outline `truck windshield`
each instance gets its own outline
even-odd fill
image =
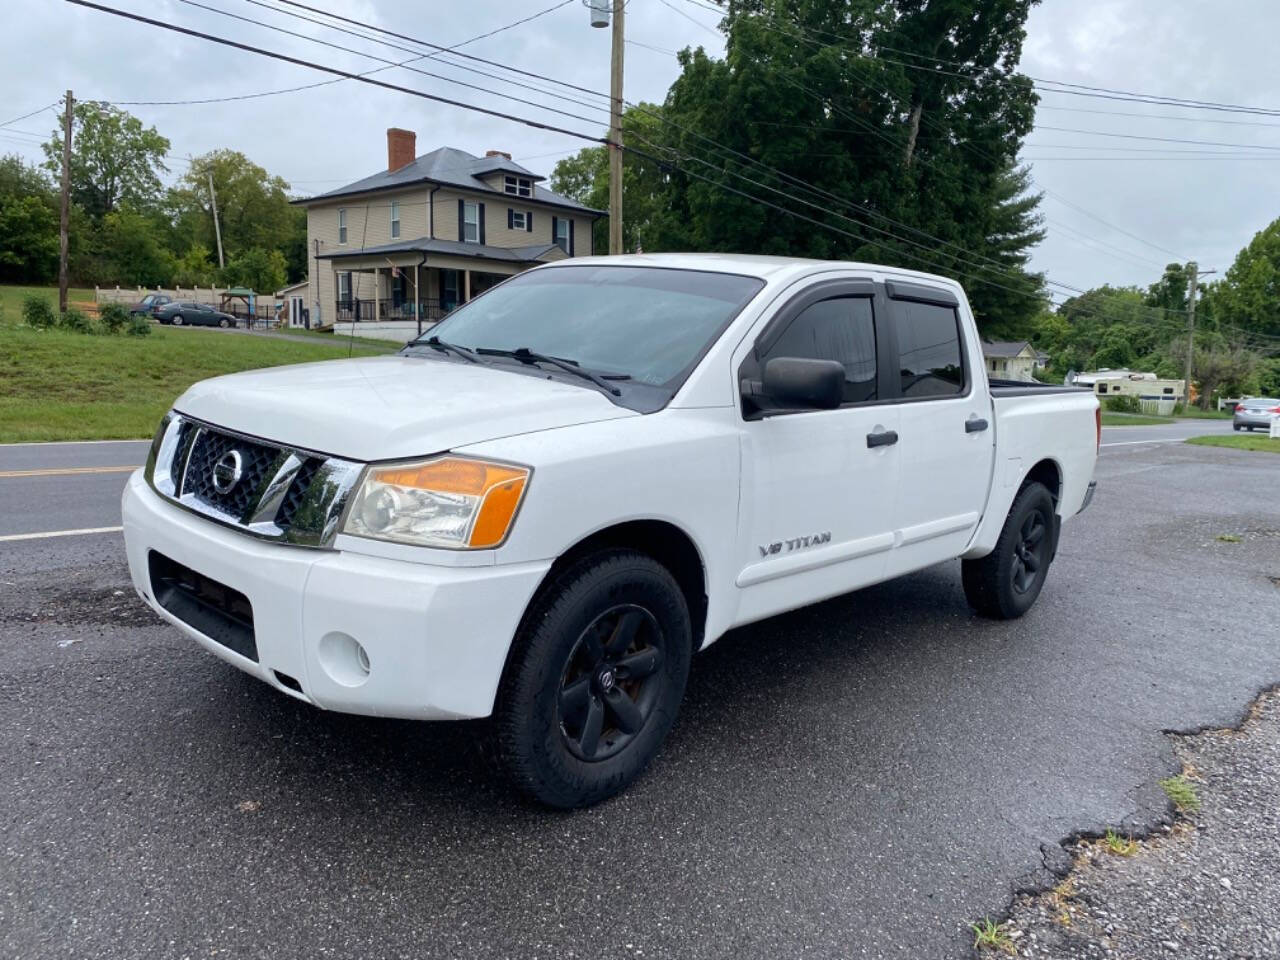
[[[764,283],[760,279],[721,273],[665,268],[585,265],[533,271],[516,277],[456,310],[431,330],[429,336],[474,351],[530,351],[565,360],[592,371],[621,376],[652,386],[664,386],[682,376]]]

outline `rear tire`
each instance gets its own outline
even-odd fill
[[[1241,425],[1237,424],[1233,424],[1233,430],[1237,432],[1238,432],[1242,429]]]
[[[1015,498],[993,551],[985,557],[962,561],[962,582],[968,603],[980,615],[995,619],[1015,619],[1026,613],[1036,601],[1052,561],[1054,545],[1054,507],[1052,495],[1041,483],[1034,482],[1026,485]]]
[[[518,634],[496,700],[494,722],[497,758],[506,774],[522,792],[541,803],[558,808],[584,807],[614,796],[637,778],[656,754],[675,720],[687,679],[692,651],[691,621],[685,598],[670,573],[650,557],[630,550],[613,550],[589,556],[569,567],[535,599]]]

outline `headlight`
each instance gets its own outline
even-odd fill
[[[343,533],[383,540],[455,549],[480,549],[498,546],[506,537],[522,499],[531,470],[525,467],[459,457],[449,456],[417,462],[369,466],[343,525]]]

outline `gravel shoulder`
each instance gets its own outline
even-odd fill
[[[1180,808],[1124,853],[1111,852],[1104,838],[1082,839],[1069,847],[1072,869],[1052,892],[1018,897],[1004,931],[1010,938],[1002,952],[1027,958],[1128,958],[1185,957],[1237,960],[1280,956],[1280,743],[1280,690],[1261,694],[1238,729],[1212,730],[1188,736],[1175,736],[1174,752],[1199,799],[1198,809]]]

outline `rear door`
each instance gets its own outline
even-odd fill
[[[840,361],[846,370],[845,403],[832,410],[772,411],[743,398],[743,482],[737,584],[742,590],[739,615],[744,622],[845,592],[880,579],[893,541],[891,508],[898,476],[898,455],[891,438],[897,427],[897,406],[882,402],[887,373],[880,314],[884,303],[871,281],[839,280],[818,283],[797,294],[747,339],[734,358],[739,381],[759,380],[765,363],[778,356]]]
[[[994,417],[991,397],[980,369],[982,360],[975,344],[970,343],[958,298],[946,287],[888,280],[886,287],[891,345],[895,358],[895,390],[898,404],[900,477],[897,484],[894,517],[896,544],[886,563],[889,577],[960,556],[977,527],[987,502],[994,461]]]

